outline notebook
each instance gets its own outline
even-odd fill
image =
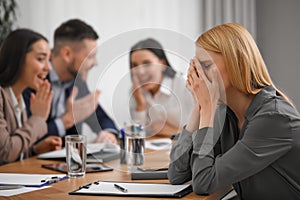
[[[172,140],[168,138],[159,138],[161,139],[146,140],[145,145],[146,148],[153,150],[167,150],[171,149],[172,144]]]
[[[151,183],[144,183],[122,182],[98,181],[80,187],[78,190],[73,191],[68,194],[73,195],[89,195],[104,196],[102,195],[109,196],[129,196],[152,197],[175,197],[179,198],[184,196],[192,192],[192,187],[190,184],[176,185],[167,184]]]
[[[146,180],[163,179],[168,179],[167,175],[168,171],[168,169],[167,168],[155,169],[150,169],[136,168],[138,169],[133,169],[131,172],[131,180]]]
[[[29,187],[39,187],[51,184],[67,178],[67,177],[64,173],[63,175],[59,174],[27,174],[9,173],[0,173],[0,185],[19,185]]]
[[[114,144],[108,143],[91,143],[87,144],[87,162],[106,162],[117,159],[120,157],[120,150],[119,146]],[[39,159],[57,159],[61,160],[66,158],[66,149],[64,148],[65,149],[57,150],[41,154],[37,155]]]

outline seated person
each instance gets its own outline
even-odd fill
[[[36,154],[42,153],[53,150],[60,149],[62,143],[61,138],[54,136],[48,137],[33,146],[36,141],[47,133],[47,126],[46,122],[50,109],[53,92],[51,91],[49,82],[45,79],[51,68],[49,64],[50,48],[47,39],[43,36],[31,30],[25,29],[19,29],[10,33],[3,43],[0,53],[0,138],[0,165],[11,162]],[[28,87],[36,90],[36,94],[30,96],[31,111],[32,115],[27,119],[24,101],[22,97],[22,92]]]
[[[217,26],[202,34],[196,41],[196,57],[192,59],[188,73],[187,85],[193,95],[195,100],[193,112],[188,123],[184,128],[177,141],[172,148],[170,156],[171,160],[168,172],[168,178],[172,184],[180,184],[192,180],[193,191],[198,194],[207,194],[228,186],[233,185],[240,199],[300,199],[300,175],[297,171],[300,167],[299,157],[300,153],[300,115],[287,97],[274,86],[266,66],[254,40],[248,31],[240,25],[235,23],[230,23]]]
[[[91,26],[80,20],[76,19],[72,19],[63,23],[55,30],[53,51],[51,57],[51,64],[53,68],[47,77],[51,84],[54,95],[52,104],[50,114],[47,120],[48,127],[48,131],[47,135],[54,135],[62,137],[71,134],[81,134],[82,127],[82,123],[86,122],[94,132],[96,132],[98,135],[94,142],[102,142],[117,143],[116,136],[118,131],[114,123],[98,103],[99,90],[90,94],[86,81],[88,71],[97,64],[96,57],[96,52],[98,35]],[[30,96],[31,91],[27,90],[24,94],[26,104],[29,105],[28,97]],[[28,110],[29,116],[30,111]]]
[[[140,41],[133,46],[130,51],[130,66],[132,78],[132,95],[130,101],[130,108],[131,116],[134,122],[141,124],[145,127],[147,136],[154,135],[169,136],[178,133],[182,127],[187,121],[187,119],[192,109],[192,105],[193,101],[192,96],[186,88],[185,81],[171,66],[160,43],[152,38]]]

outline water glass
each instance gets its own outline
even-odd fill
[[[134,125],[136,124],[128,126],[125,128],[126,140],[126,151],[127,163],[130,170],[136,168],[136,167],[144,164],[144,160],[145,142],[145,131],[144,131],[142,126],[140,125]]]
[[[86,167],[86,136],[80,135],[68,135],[65,137],[66,147],[66,160],[68,171],[68,176],[71,177],[82,177],[85,175]]]

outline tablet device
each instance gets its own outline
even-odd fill
[[[113,169],[100,164],[86,164],[86,173],[95,172],[112,171]],[[54,163],[50,164],[43,164],[42,167],[45,168],[61,172],[66,173],[68,172],[66,163]]]

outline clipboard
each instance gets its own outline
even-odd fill
[[[174,185],[162,183],[157,183],[123,182],[101,181],[96,181],[82,186],[78,189],[68,193],[71,195],[83,195],[106,196],[121,196],[144,197],[163,197],[180,198],[192,192],[192,184]]]

